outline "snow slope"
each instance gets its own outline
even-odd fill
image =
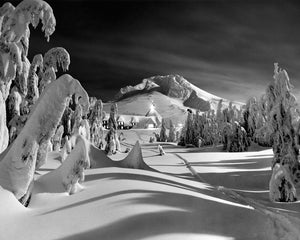
[[[272,155],[271,150],[241,153],[220,153],[202,152],[197,149],[180,148],[171,144],[163,145],[166,155],[158,157],[157,144],[143,145],[144,160],[149,166],[165,173],[141,170],[112,167],[89,169],[85,171],[85,180],[82,191],[70,196],[48,179],[43,183],[44,174],[60,165],[56,153],[49,154],[47,164],[37,172],[37,180],[29,208],[22,207],[11,193],[4,189],[0,189],[0,239],[126,239],[130,240],[137,239],[299,239],[299,202],[291,204],[284,204],[272,203],[268,201],[267,184],[271,173],[269,168]]]
[[[152,102],[153,102],[158,112],[163,118],[168,119],[172,119],[173,123],[176,124],[180,123],[184,123],[187,117],[187,110],[188,108],[184,106],[181,100],[175,98],[171,98],[159,92],[153,92],[140,95],[136,95],[122,100],[117,102],[119,111],[119,114],[140,115],[146,115],[149,109]],[[110,103],[104,103],[104,111],[110,113]]]

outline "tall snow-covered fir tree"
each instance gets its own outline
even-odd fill
[[[266,95],[267,111],[270,121],[267,122],[267,126],[271,132],[274,156],[272,166],[273,173],[269,184],[270,190],[270,198],[272,201],[289,202],[297,200],[297,197],[295,185],[299,182],[299,178],[298,174],[300,167],[298,159],[299,151],[296,144],[296,138],[294,126],[292,124],[292,112],[295,111],[295,98],[291,92],[292,84],[291,86],[287,71],[279,69],[278,64],[274,63],[274,82],[269,85],[266,90]]]

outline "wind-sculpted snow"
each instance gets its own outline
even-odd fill
[[[57,47],[49,50],[44,56],[44,71],[45,71],[49,68],[53,67],[54,71],[57,72],[58,68],[58,67],[62,67],[63,71],[67,71],[69,67],[70,63],[70,56],[66,49],[65,49],[61,47]]]
[[[141,146],[140,145],[138,140],[132,149],[129,153],[123,160],[119,161],[120,166],[125,168],[142,169],[142,170],[157,171],[150,167],[144,162],[141,150]]]
[[[36,164],[37,164],[37,155],[39,146],[50,140],[49,139],[53,136],[65,109],[68,101],[72,94],[76,94],[80,96],[79,103],[82,104],[84,111],[87,112],[89,108],[88,94],[86,92],[78,81],[69,75],[63,75],[58,80],[51,83],[42,94],[34,106],[24,127],[7,152],[2,157],[0,164],[0,185],[14,193],[17,199],[19,199],[27,193],[32,182]],[[38,160],[42,161],[43,159]]]
[[[71,137],[70,141],[73,148],[70,153],[63,162],[61,166],[38,179],[38,186],[35,191],[39,192],[39,188],[42,184],[45,192],[45,187],[47,191],[62,192],[68,192],[69,194],[73,194],[83,189],[80,183],[84,181],[85,175],[84,170],[87,168],[105,168],[109,167],[126,168],[147,170],[157,172],[157,171],[149,167],[143,160],[140,146],[138,142],[136,144],[128,155],[122,161],[114,161],[107,157],[104,151],[97,148],[93,145],[84,137],[80,135],[76,135]]]
[[[41,19],[42,25],[42,29],[45,33],[45,36],[49,42],[50,35],[52,35],[55,30],[56,22],[52,9],[49,4],[41,0],[24,0],[13,10],[9,16],[9,19],[4,23],[3,27],[2,36],[6,41],[11,42],[18,42],[27,34],[28,36],[29,25],[30,23],[35,29]]]
[[[122,160],[118,161],[114,161],[112,160],[108,157],[107,156],[104,151],[97,148],[92,145],[91,146],[89,151],[89,155],[91,166],[91,168],[115,167],[128,168],[146,170],[153,171],[157,171],[150,167],[144,162],[139,142],[137,141],[133,148],[132,149],[126,157]]]

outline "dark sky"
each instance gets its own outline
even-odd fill
[[[288,71],[292,83],[295,87],[294,92],[299,99],[300,81],[300,24],[300,3],[289,1],[190,1],[61,1],[46,1],[52,6],[57,22],[56,30],[48,44],[40,30],[31,31],[30,48],[30,61],[36,53],[44,53],[52,47],[59,46],[66,48],[71,56],[70,74],[81,82],[91,96],[95,96],[104,100],[111,99],[116,92],[122,87],[139,83],[143,79],[154,75],[177,74],[183,75],[186,79],[201,88],[216,95],[233,100],[246,101],[249,96],[259,96],[272,79],[274,62],[279,62],[280,66]]]

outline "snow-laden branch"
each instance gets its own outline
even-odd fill
[[[8,19],[3,25],[2,35],[1,38],[8,42],[18,42],[23,38],[21,37],[26,37],[27,31],[29,31],[29,24],[33,24],[32,25],[35,29],[41,20],[42,24],[42,29],[45,33],[45,36],[49,42],[50,35],[52,35],[55,30],[56,22],[52,9],[49,4],[41,0],[23,0],[11,13]]]
[[[62,67],[63,71],[67,71],[70,63],[70,56],[66,49],[65,49],[62,47],[57,47],[49,50],[44,56],[44,69],[42,70],[46,71],[49,68],[53,67],[55,71],[56,73],[58,69],[58,67]]]
[[[15,8],[11,3],[7,2],[5,3],[4,3],[0,9],[0,34],[1,36],[3,26],[8,20],[12,13],[14,12]]]
[[[0,62],[0,89],[2,92],[4,99],[6,100],[8,96],[11,83],[12,80],[16,77],[16,73],[20,74],[23,66],[21,58],[21,51],[18,45],[14,43],[6,43],[0,42],[0,57],[1,55]]]
[[[37,70],[42,68],[43,64],[43,58],[41,54],[36,54],[33,59],[29,70],[28,79],[28,90],[27,97],[26,97],[30,104],[34,104],[39,97],[38,84],[38,80],[39,80],[37,72]]]

